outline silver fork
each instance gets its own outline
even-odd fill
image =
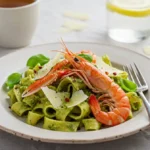
[[[128,65],[124,66],[123,67],[124,71],[128,72],[130,79],[138,85],[137,92],[139,94],[142,99],[147,111],[147,112],[150,119],[150,104],[145,96],[143,92],[148,91],[148,85],[146,81],[141,72],[135,63],[134,62],[134,67],[133,65],[127,66]]]

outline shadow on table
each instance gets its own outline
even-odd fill
[[[13,150],[11,149],[20,150],[81,150],[110,150],[108,149],[115,150],[149,150],[150,148],[150,130],[146,130],[146,131],[124,138],[113,141],[101,143],[91,144],[79,144],[75,145],[67,144],[54,144],[50,143],[38,142],[31,140],[24,139],[10,134],[3,131],[0,131],[0,150]]]

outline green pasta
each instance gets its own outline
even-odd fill
[[[10,98],[10,103],[11,107],[16,101],[17,103],[17,100],[14,92],[12,88],[8,93],[8,95]]]
[[[49,118],[53,118],[56,117],[56,110],[52,105],[48,105],[44,107],[43,112],[45,116]]]
[[[33,113],[34,112],[38,113],[43,114],[43,109],[45,105],[44,103],[37,103],[33,109]]]
[[[18,102],[22,101],[22,98],[20,89],[20,85],[16,85],[13,87],[13,91]]]
[[[33,108],[33,111],[39,113],[43,114],[43,110],[45,106],[50,105],[50,103],[47,99],[46,97],[42,97],[44,98],[39,98],[37,103],[36,104]]]
[[[63,121],[67,121],[67,120],[69,116],[68,116],[71,111],[72,111],[73,107],[69,108],[65,108],[59,109],[56,110],[56,119],[59,120]]]
[[[23,115],[30,110],[31,110],[31,108],[23,103],[24,102],[17,102],[13,104],[11,108],[11,110],[15,112],[18,116],[22,116]]]
[[[142,99],[134,92],[128,92],[126,95],[128,96],[132,110],[135,111],[139,110],[142,106]]]
[[[30,95],[32,96],[25,97],[23,100],[24,103],[32,108],[35,106],[38,100],[38,97],[34,95]]]
[[[39,103],[42,103],[46,105],[50,105],[51,104],[49,100],[45,97],[41,98],[38,99]]]
[[[99,130],[101,127],[101,123],[97,121],[97,120],[93,118],[88,118],[90,119],[83,119],[82,122],[85,128],[85,130],[90,131],[95,130]]]
[[[35,82],[33,78],[30,76],[32,75],[28,76],[24,78],[21,79],[20,84],[23,86],[28,86],[32,84],[34,82]]]
[[[72,92],[79,91],[77,90],[84,89],[86,87],[82,80],[75,78],[69,77],[67,77],[63,79],[59,84],[57,88],[57,92],[61,92],[62,91],[71,93]]]
[[[27,89],[27,86],[20,86],[20,90],[21,94]]]
[[[133,118],[133,114],[131,110],[130,113],[127,119],[128,120],[132,118]]]
[[[30,111],[28,113],[27,120],[27,124],[29,124],[35,126],[39,121],[39,120],[43,118],[45,116],[42,114],[37,113]]]
[[[35,95],[41,98],[46,98],[42,90],[40,90],[36,93],[35,94]]]
[[[50,119],[46,117],[44,117],[44,121],[43,128],[50,130],[58,131],[71,132],[76,132],[79,126],[80,122],[75,122],[61,121]]]
[[[32,69],[27,69],[29,70],[25,71],[24,76],[27,77],[31,76],[33,79],[35,75],[34,74],[34,70]]]
[[[48,88],[56,91],[57,89],[55,86],[49,85]]]
[[[73,108],[69,115],[69,117],[75,120],[80,120],[87,117],[87,115],[88,117],[91,111],[90,110],[89,104],[86,102],[82,102],[82,103],[74,107]]]

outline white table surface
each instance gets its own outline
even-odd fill
[[[132,50],[142,54],[150,58],[150,56],[144,54],[143,49],[146,46],[150,45],[150,38],[138,43],[134,44],[129,44],[119,43],[112,40],[107,36],[106,27],[106,13],[105,4],[106,0],[41,0],[41,4],[40,11],[41,13],[39,23],[35,34],[30,45],[29,46],[44,44],[52,42],[59,42],[61,36],[65,42],[72,41],[70,42],[76,41],[75,42],[79,41],[94,42],[102,42],[109,43],[120,46],[129,48]],[[0,150],[13,150],[11,149],[18,150],[73,150],[80,149],[91,150],[91,149],[95,150],[99,150],[101,149],[106,150],[110,149],[115,150],[150,150],[150,129],[143,132],[138,133],[134,135],[121,139],[109,142],[101,143],[97,144],[75,145],[77,146],[66,144],[59,144],[45,143],[27,140],[7,133],[3,131],[0,131]],[[62,25],[64,21],[68,19],[62,15],[64,11],[76,11],[85,13],[89,14],[90,18],[89,20],[85,22],[88,26],[83,31],[77,32],[71,32],[64,34],[59,34],[59,30]],[[0,57],[15,50],[12,49],[8,49],[0,48]]]

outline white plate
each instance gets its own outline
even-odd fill
[[[120,125],[97,131],[79,132],[74,133],[51,131],[36,127],[31,126],[18,119],[18,117],[13,114],[8,107],[8,102],[6,99],[7,96],[1,87],[0,91],[0,127],[1,129],[11,133],[25,138],[42,141],[48,142],[61,143],[93,143],[105,141],[113,140],[127,136],[139,132],[139,131],[148,127],[150,123],[149,122],[148,116],[144,108],[140,111],[134,115],[133,119],[130,120]],[[99,55],[108,54],[113,62],[123,65],[133,63],[133,61],[137,63],[150,86],[150,79],[149,75],[150,71],[150,67],[148,67],[150,64],[150,60],[143,56],[134,52],[123,48],[105,45],[93,43],[66,43],[69,49],[75,52],[84,49],[88,49],[92,50],[95,54]],[[55,56],[55,52],[50,52],[49,50],[61,49],[61,45],[57,43],[52,44],[44,45],[28,48],[23,49],[25,50],[17,51],[5,56],[0,59],[0,86],[2,87],[3,84],[9,74],[19,70],[22,70],[25,66],[28,58],[33,55],[41,53],[51,57]],[[149,98],[149,93],[147,93],[147,97]]]

